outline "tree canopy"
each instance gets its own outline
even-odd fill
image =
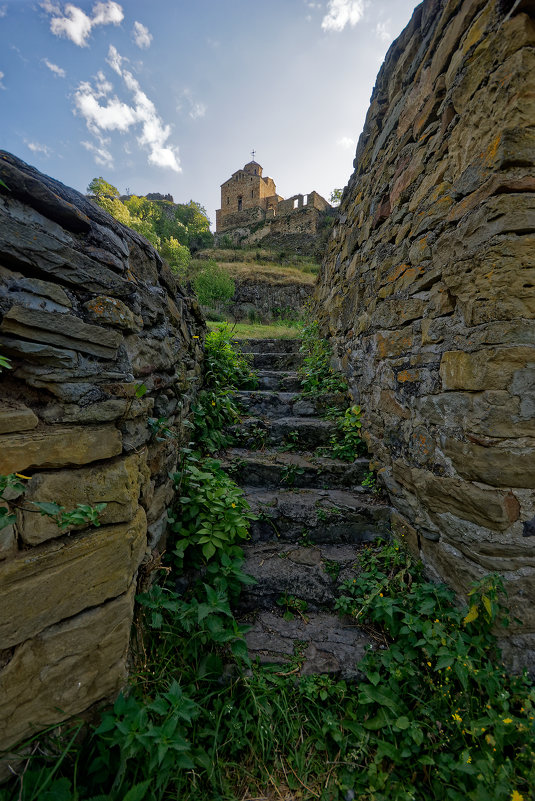
[[[87,193],[94,195],[98,198],[102,197],[117,198],[119,197],[119,190],[114,186],[101,177],[94,177],[87,187]]]
[[[123,200],[119,199],[119,190],[101,177],[92,180],[88,187],[88,192],[95,196],[95,201],[116,219],[144,236],[160,253],[174,271],[183,275],[189,263],[191,253],[211,245],[213,238],[209,228],[210,222],[204,207],[192,199],[187,204],[175,204],[165,200],[150,200],[142,196],[131,195]]]

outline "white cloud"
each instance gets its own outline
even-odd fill
[[[148,159],[149,163],[179,172],[181,171],[177,147],[167,144],[171,131],[171,127],[163,123],[153,103],[143,91],[131,72],[123,68],[123,59],[114,46],[110,46],[107,60],[111,67],[123,80],[127,89],[132,93],[132,104],[128,104],[120,100],[116,95],[108,97],[113,88],[102,73],[98,73],[95,87],[88,82],[81,82],[74,95],[75,111],[85,118],[89,131],[99,140],[100,148],[83,143],[86,148],[94,153],[96,158],[111,160],[111,155],[107,149],[109,141],[103,137],[103,132],[118,131],[123,133],[137,125],[141,125],[141,131],[137,138],[138,144],[149,151]]]
[[[145,49],[149,47],[153,38],[148,29],[148,28],[141,23],[135,20],[133,30],[132,32],[135,44],[141,49]]]
[[[48,157],[51,153],[51,150],[47,146],[42,144],[38,142],[31,142],[25,141],[25,143],[30,150],[34,153],[41,153]]]
[[[0,89],[6,89],[5,85],[3,83],[3,78],[5,77],[5,73],[1,71],[0,72]]]
[[[53,72],[56,77],[66,78],[66,74],[65,70],[57,65],[51,62],[46,58],[42,59],[43,63],[47,66],[49,70]]]
[[[116,2],[110,0],[94,3],[91,17],[79,8],[71,3],[66,4],[63,13],[60,4],[54,3],[50,0],[44,0],[42,7],[46,12],[53,15],[50,21],[50,29],[54,35],[67,38],[80,47],[87,46],[87,40],[93,27],[100,25],[112,24],[119,25],[124,18],[122,7]]]
[[[354,148],[356,144],[355,140],[347,136],[342,136],[337,141],[337,145],[341,146],[342,148],[347,149]]]
[[[186,103],[185,109],[182,100],[179,101],[176,107],[177,111],[187,111],[189,117],[194,120],[202,118],[206,115],[207,107],[203,102],[195,100],[191,90],[187,88],[182,93],[182,97]]]
[[[375,29],[375,34],[381,41],[386,43],[391,41],[393,37],[388,30],[388,24],[390,23],[390,19],[385,22],[378,22]]]
[[[353,27],[361,20],[364,12],[364,0],[329,0],[327,9],[327,13],[323,18],[321,26],[323,30],[338,32],[342,31],[348,24]]]
[[[2,18],[6,16],[7,14],[7,5],[4,5],[0,7],[0,18]]]
[[[101,143],[99,147],[93,143],[86,141],[82,141],[81,143],[88,151],[93,153],[95,162],[100,165],[107,167],[113,167],[113,158],[111,154],[107,149],[105,145]]]
[[[204,103],[200,102],[195,102],[190,110],[189,115],[193,120],[201,118],[205,116],[206,112],[206,107]]]

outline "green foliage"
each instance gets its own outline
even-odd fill
[[[206,801],[268,796],[285,787],[295,795],[329,801],[528,801],[535,779],[534,741],[535,693],[525,676],[510,677],[500,664],[493,629],[504,616],[500,579],[491,576],[474,588],[469,600],[480,616],[470,623],[447,588],[424,581],[420,567],[394,543],[365,548],[355,577],[344,583],[338,609],[355,624],[364,625],[385,648],[371,649],[359,665],[359,680],[344,683],[326,675],[298,677],[305,642],[296,643],[296,654],[285,667],[248,665],[242,627],[233,619],[230,600],[249,579],[242,573],[242,557],[220,550],[199,572],[195,586],[178,593],[172,581],[139,598],[150,632],[142,648],[143,659],[129,697],[121,696],[80,751],[71,735],[61,753],[45,744],[17,779],[0,790],[0,801],[87,801],[91,799],[161,801],[172,798]],[[303,600],[287,594],[278,601],[287,614],[306,617]]]
[[[205,342],[204,371],[204,386],[198,394],[192,409],[194,430],[194,439],[198,447],[205,453],[214,453],[229,445],[233,438],[232,427],[239,419],[239,411],[233,397],[235,389],[253,388],[257,385],[256,377],[247,358],[237,350],[233,342],[231,328],[226,325],[208,333]]]
[[[2,369],[12,369],[12,367],[10,361],[7,357],[3,356],[0,353],[0,372],[2,372]]]
[[[173,204],[167,201],[153,201],[146,198],[132,195],[123,201],[119,200],[119,190],[100,177],[92,180],[88,187],[88,192],[95,196],[95,201],[117,220],[141,234],[157,249],[173,271],[181,277],[185,276],[191,257],[190,251],[209,246],[213,239],[209,229],[210,222],[204,208],[199,204],[191,200],[186,204]]]
[[[42,516],[50,517],[62,531],[67,529],[79,527],[85,525],[100,526],[99,516],[106,507],[108,503],[99,503],[94,506],[82,504],[77,504],[74,510],[68,511],[64,507],[52,502],[32,502],[32,504],[38,508]]]
[[[302,333],[303,342],[300,349],[304,354],[303,364],[299,371],[301,378],[302,394],[315,396],[323,394],[338,393],[347,393],[348,385],[342,376],[331,367],[332,353],[329,342],[320,336],[318,321],[313,321],[303,326]]]
[[[332,190],[329,199],[330,205],[338,206],[340,203],[342,198],[343,190],[342,188],[336,188]]]
[[[235,291],[235,283],[226,270],[218,265],[214,260],[208,260],[206,264],[197,274],[193,280],[193,286],[197,295],[199,302],[204,305],[209,306],[226,303],[232,299]]]
[[[294,464],[289,464],[284,466],[281,470],[280,477],[280,484],[288,486],[294,486],[296,480],[298,476],[304,474],[304,468],[298,466]]]
[[[293,620],[296,615],[302,619],[304,623],[308,623],[308,620],[304,613],[307,611],[307,602],[294,596],[284,593],[281,597],[277,599],[276,603],[285,610],[283,616],[287,620]]]
[[[375,495],[379,495],[381,493],[381,489],[377,484],[377,479],[375,473],[371,470],[366,472],[365,476],[360,485]]]
[[[96,527],[100,526],[99,516],[106,507],[107,503],[99,503],[94,506],[82,504],[78,504],[73,510],[67,511],[64,507],[52,502],[40,502],[32,501],[32,506],[36,506],[41,515],[52,519],[61,531],[78,527],[89,524]],[[18,473],[13,474],[0,475],[0,530],[16,522],[16,508],[23,508],[18,504],[13,503],[24,494],[26,486],[23,482],[30,478]],[[24,508],[26,512],[37,511],[29,508]]]
[[[119,190],[114,186],[101,177],[96,177],[92,179],[87,188],[88,194],[94,195],[99,199],[103,197],[114,198],[119,198]]]
[[[172,271],[177,275],[181,277],[185,277],[191,259],[191,255],[189,249],[172,236],[167,239],[164,239],[160,247],[160,252],[162,256],[168,263]]]
[[[198,459],[194,454],[186,453],[180,471],[173,476],[178,493],[178,501],[170,515],[171,527],[177,536],[174,553],[182,567],[185,550],[191,546],[199,546],[205,560],[211,559],[218,550],[232,551],[232,546],[241,539],[247,538],[249,521],[256,519],[244,497],[242,491],[222,469],[219,462],[212,459]]]
[[[342,416],[336,418],[337,432],[331,436],[329,448],[330,455],[335,458],[350,462],[354,461],[357,457],[365,453],[366,449],[365,443],[360,436],[361,422],[360,418],[361,414],[360,406],[354,405],[346,410]]]

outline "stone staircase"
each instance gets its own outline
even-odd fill
[[[250,353],[259,377],[259,389],[237,393],[244,416],[238,434],[241,446],[227,451],[223,464],[242,488],[258,519],[251,526],[251,538],[245,546],[246,561],[244,570],[257,579],[257,585],[245,588],[240,600],[239,615],[253,626],[247,635],[250,656],[262,663],[290,663],[288,670],[300,670],[301,674],[332,673],[349,678],[356,675],[358,663],[373,640],[363,630],[338,618],[333,607],[339,585],[354,574],[354,566],[362,544],[389,534],[390,508],[360,485],[368,469],[368,459],[358,459],[351,464],[315,454],[315,448],[327,445],[336,425],[320,415],[325,406],[347,407],[347,398],[338,396],[304,399],[299,395],[300,383],[297,370],[302,360],[298,340],[252,340],[242,344],[242,350]]]

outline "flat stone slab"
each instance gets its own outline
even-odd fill
[[[327,489],[340,487],[344,488],[353,487],[358,493],[362,490],[361,483],[369,469],[369,460],[364,458],[358,459],[351,463],[300,452],[283,452],[266,449],[257,451],[238,448],[228,450],[222,461],[223,466],[231,471],[233,476],[238,483],[250,487],[262,487],[268,489],[297,487],[306,487]]]
[[[259,390],[289,391],[299,392],[301,388],[301,378],[295,370],[284,370],[286,371],[264,369],[257,372]]]
[[[322,395],[315,397],[302,397],[299,392],[263,390],[238,391],[235,396],[240,405],[247,413],[257,416],[268,416],[272,418],[293,416],[298,417],[307,417],[319,414],[328,406],[336,406],[342,410],[347,408],[349,401],[341,395]]]
[[[307,622],[298,617],[288,620],[271,612],[261,612],[246,637],[250,657],[262,664],[280,663],[283,667],[297,654],[301,655],[300,675],[322,674],[335,674],[341,678],[354,679],[359,676],[358,665],[373,644],[371,638],[361,629],[351,623],[345,622],[335,615],[327,613],[312,614],[307,617]]]
[[[358,563],[361,548],[356,545],[294,545],[288,544],[284,547],[279,543],[263,543],[261,544],[249,544],[244,547],[245,555],[244,572],[256,579],[257,583],[246,587],[242,591],[238,606],[241,610],[252,611],[259,609],[281,609],[283,613],[292,609],[281,601],[287,597],[295,598],[305,603],[307,611],[332,610],[341,583],[356,576],[360,569]]]
[[[302,343],[302,339],[250,339],[248,340],[238,340],[237,345],[242,352],[247,353],[252,353],[256,352],[267,353],[275,352],[284,353],[298,353]]]
[[[301,539],[306,539],[314,543],[333,544],[355,544],[374,541],[378,537],[389,537],[391,509],[385,504],[378,501],[361,487],[352,491],[305,488],[266,490],[245,487],[245,495],[254,513],[260,518],[251,524],[251,536],[253,541],[270,541],[276,536],[278,541],[297,542]]]
[[[252,363],[254,368],[258,369],[283,371],[288,369],[295,371],[302,363],[304,356],[300,353],[274,352],[260,352],[252,352]]]

